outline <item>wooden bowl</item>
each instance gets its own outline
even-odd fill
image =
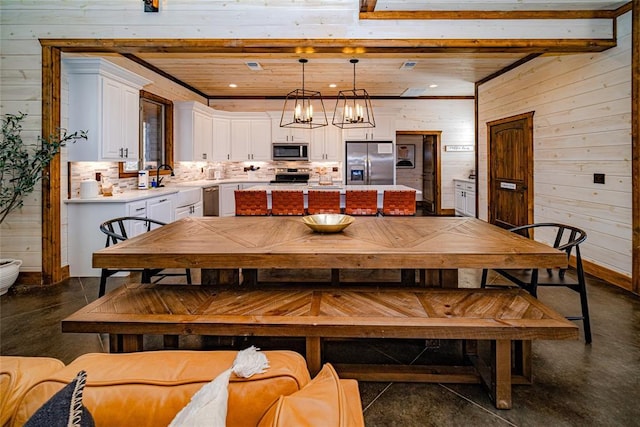
[[[347,227],[356,220],[352,216],[340,214],[316,214],[314,215],[309,215],[302,218],[303,223],[316,232],[323,233],[335,233],[343,231]]]

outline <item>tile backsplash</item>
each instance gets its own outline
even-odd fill
[[[243,169],[253,165],[257,170],[254,175],[255,179],[262,180],[270,180],[274,178],[277,168],[309,168],[311,172],[311,180],[317,180],[322,173],[331,174],[334,181],[342,181],[341,162],[257,162],[175,162],[174,167],[175,177],[163,175],[163,183],[167,184],[194,181],[207,179],[207,169],[212,168],[221,168],[223,172],[222,179],[247,178],[247,172]],[[137,190],[137,178],[119,178],[118,162],[70,162],[69,166],[70,182],[70,198],[79,198],[81,181],[87,179],[96,179],[96,174],[100,173],[102,177],[108,179],[114,186],[113,191],[116,193]],[[150,170],[150,181],[155,175],[155,170]],[[337,172],[333,172],[333,168],[337,168]]]

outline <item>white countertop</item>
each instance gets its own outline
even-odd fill
[[[106,203],[127,203],[170,194],[177,194],[181,189],[197,187],[204,188],[223,184],[256,183],[251,189],[266,190],[269,194],[273,189],[286,190],[302,190],[305,194],[311,189],[339,190],[341,194],[345,194],[347,189],[356,190],[365,190],[376,189],[380,195],[386,190],[415,190],[418,196],[422,195],[421,191],[402,185],[374,185],[370,186],[364,185],[319,185],[313,183],[309,185],[285,185],[287,184],[269,185],[269,179],[261,179],[229,178],[231,179],[213,180],[202,180],[173,183],[166,187],[139,190],[135,189],[121,193],[114,193],[114,195],[105,197],[101,195],[95,198],[84,199],[76,198],[64,200],[65,204]]]
[[[178,193],[181,189],[197,187],[204,188],[222,184],[254,183],[259,184],[267,184],[270,179],[258,179],[234,178],[236,179],[206,180],[191,181],[172,183],[166,187],[154,188],[143,190],[134,189],[120,193],[114,193],[113,196],[99,196],[94,198],[84,199],[76,198],[64,200],[64,203],[69,204],[102,203],[126,203],[155,197],[165,195],[174,194]]]

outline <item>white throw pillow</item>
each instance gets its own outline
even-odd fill
[[[203,386],[192,398],[188,405],[183,408],[170,423],[169,427],[198,427],[202,426],[225,427],[228,402],[228,385],[231,374],[234,373],[240,377],[248,378],[257,373],[264,373],[269,366],[267,358],[263,353],[259,353],[256,347],[252,346],[239,352],[231,368],[226,370],[220,374],[211,382]]]

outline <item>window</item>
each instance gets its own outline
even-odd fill
[[[145,91],[140,91],[140,129],[139,148],[140,158],[136,161],[119,163],[119,178],[137,177],[138,170],[155,170],[160,164],[167,164],[173,168],[173,103],[169,100]],[[168,170],[162,170],[160,174],[169,174]]]

